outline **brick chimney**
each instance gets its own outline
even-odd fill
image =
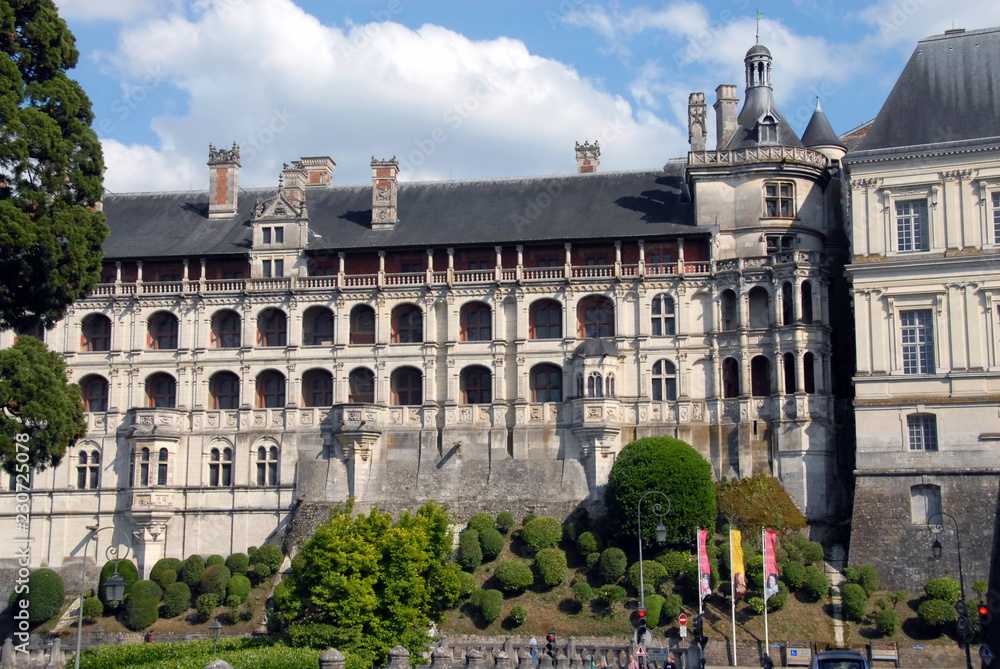
[[[306,173],[305,187],[307,188],[331,186],[332,182],[333,172],[336,166],[335,162],[330,157],[324,156],[317,157],[302,157],[300,161]]]
[[[372,200],[372,229],[391,229],[398,220],[397,198],[399,163],[395,156],[389,160],[376,160],[373,156],[371,162],[373,187]]]
[[[578,173],[595,173],[599,171],[600,157],[601,153],[599,143],[596,139],[592,146],[587,140],[584,144],[576,143],[575,148],[578,167]]]
[[[287,201],[297,209],[301,207],[305,197],[304,191],[307,178],[307,173],[301,161],[293,161],[291,168],[286,162],[283,166],[283,170],[281,174],[281,191]]]
[[[706,144],[707,109],[704,92],[694,92],[689,95],[688,114],[689,136],[690,150],[693,152],[704,152]]]
[[[240,147],[234,142],[231,149],[217,149],[210,143],[208,165],[210,169],[209,198],[209,218],[226,218],[233,217],[237,210],[238,184],[238,174],[240,166]]]
[[[737,107],[739,101],[736,94],[737,86],[723,84],[716,88],[717,100],[714,105],[716,116],[717,135],[716,140],[716,150],[723,150],[735,133],[738,127],[737,118]]]

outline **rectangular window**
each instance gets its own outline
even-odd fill
[[[909,437],[909,450],[916,451],[938,451],[938,446],[936,424],[936,416],[932,415],[911,415],[907,417]]]
[[[794,194],[794,188],[792,182],[769,182],[764,184],[764,216],[770,218],[791,218],[795,217]]]
[[[994,192],[992,195],[993,222],[994,236],[994,243],[1000,244],[1000,192]]]
[[[272,265],[270,260],[262,260],[262,278],[272,278]]]
[[[794,243],[795,239],[794,235],[770,235],[766,237],[766,252],[769,254],[777,253],[790,250],[794,248]]]
[[[934,374],[934,357],[932,309],[900,312],[900,319],[902,347],[903,374]]]
[[[284,269],[283,271],[284,261],[281,259],[277,259],[273,261],[274,269],[274,277],[284,277]]]
[[[282,244],[284,241],[283,231],[283,227],[274,227],[274,242],[277,244]]]
[[[929,250],[928,212],[926,199],[897,201],[896,203],[897,250],[901,252],[920,252]]]
[[[262,227],[262,244],[272,244],[272,228],[268,227]]]
[[[490,269],[488,261],[484,260],[470,260],[468,263],[468,269],[481,271]]]

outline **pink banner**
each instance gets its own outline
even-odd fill
[[[699,592],[701,601],[711,593],[711,584],[710,586],[711,571],[709,559],[706,548],[708,532],[705,530],[697,530],[697,546],[699,562]]]
[[[776,560],[776,543],[778,535],[777,531],[771,530],[764,530],[764,574],[765,578],[764,595],[765,602],[771,596],[778,593],[778,582],[779,572]]]

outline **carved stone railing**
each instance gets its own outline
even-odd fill
[[[723,166],[752,164],[770,162],[786,162],[801,163],[823,168],[829,167],[829,160],[822,153],[802,147],[770,146],[759,146],[750,148],[727,151],[712,151],[688,152],[688,164],[694,166]]]

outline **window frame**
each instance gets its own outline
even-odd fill
[[[228,309],[224,309],[213,314],[211,325],[211,338],[212,348],[221,349],[240,348],[242,343],[242,317],[235,311]]]
[[[493,315],[492,310],[485,302],[470,302],[463,306],[460,313],[461,341],[493,341]],[[469,322],[476,319],[478,322]]]
[[[471,365],[463,369],[460,375],[460,389],[462,404],[490,404],[493,400],[492,386],[493,382],[493,375],[487,367],[480,365]],[[477,383],[470,384],[474,376]]]
[[[424,315],[422,310],[414,304],[402,304],[392,310],[392,330],[391,343],[396,344],[407,344],[424,343]]]
[[[107,379],[100,375],[96,374],[89,374],[82,379],[80,384],[82,397],[85,409],[85,413],[102,413],[108,411],[109,403],[110,385]],[[99,387],[102,392],[96,394],[91,391],[94,387]],[[98,408],[95,409],[93,404],[95,401],[99,402]]]
[[[230,371],[223,370],[212,375],[209,380],[209,405],[211,410],[224,410],[229,411],[239,409],[241,400],[241,382],[238,375]],[[218,385],[225,381],[228,381],[234,385],[226,392],[222,392]]]
[[[762,218],[773,219],[793,219],[797,217],[795,182],[786,180],[766,180],[763,185],[762,189],[763,205]]]
[[[907,414],[906,419],[906,443],[908,452],[939,452],[939,441],[936,414],[923,412]]]
[[[334,391],[333,374],[328,370],[317,368],[311,368],[304,373],[302,379],[302,402],[304,407],[315,408],[329,407],[333,405]],[[318,382],[322,382],[323,387],[316,388]]]
[[[112,335],[113,325],[111,319],[103,314],[97,313],[93,313],[86,316],[81,323],[81,352],[106,352],[111,350]],[[98,322],[106,326],[105,331],[100,331],[93,328]]]
[[[651,336],[658,337],[676,336],[676,303],[673,297],[665,293],[660,293],[653,297],[650,307],[651,329]]]
[[[394,406],[407,406],[411,407],[422,406],[423,402],[423,375],[418,369],[407,366],[394,370],[390,378],[390,404]],[[407,381],[407,385],[400,385],[403,380]]]
[[[900,309],[898,313],[899,333],[900,371],[905,375],[927,375],[936,373],[936,360],[934,308],[928,307]]]
[[[929,196],[922,196],[893,198],[891,210],[893,225],[895,246],[894,251],[906,254],[927,252],[931,250],[930,223],[930,211]],[[923,212],[905,211],[900,211],[904,207],[913,205],[919,202],[922,206]],[[904,245],[904,232],[906,241]]]
[[[303,320],[303,346],[333,346],[335,342],[335,315],[331,309],[319,306],[313,306],[306,310]]]
[[[257,448],[256,473],[256,484],[259,486],[275,486],[280,485],[280,471],[279,464],[280,450],[274,445],[266,446],[262,444]]]
[[[557,365],[550,363],[542,363],[532,367],[529,374],[529,386],[531,394],[531,401],[535,403],[562,402],[564,398],[563,377],[563,372]],[[543,374],[547,375],[543,383],[539,384],[539,375]],[[545,395],[545,399],[539,399],[542,391]],[[557,383],[553,384],[553,377]],[[555,392],[558,396],[553,398]]]
[[[368,305],[360,304],[354,306],[350,313],[350,319],[349,344],[356,345],[374,344],[376,331],[377,315],[374,309]],[[370,316],[371,322],[370,332],[367,328],[367,320],[363,321],[361,319]],[[361,329],[363,324],[366,329]]]
[[[677,398],[677,376],[676,365],[671,361],[667,359],[661,359],[654,362],[651,368],[651,394],[650,396],[653,401],[675,401]]]
[[[269,369],[261,372],[257,377],[255,382],[256,388],[257,409],[284,409],[287,405],[287,378],[279,371],[273,369]],[[266,384],[272,380],[280,382],[280,387],[270,388]]]
[[[529,308],[529,339],[536,340],[550,340],[563,338],[563,307],[558,301],[550,299],[541,299],[533,302]],[[545,312],[547,321],[539,324],[538,314]],[[543,329],[546,336],[538,336]],[[555,317],[554,323],[552,319],[554,313]],[[551,335],[556,331],[556,336]]]
[[[179,321],[174,314],[162,311],[151,315],[147,322],[148,350],[177,350],[179,342]]]
[[[375,402],[376,381],[376,377],[373,371],[365,367],[358,367],[350,371],[348,378],[349,394],[348,403],[353,404],[371,404]],[[371,385],[370,398],[367,391],[359,391],[358,384],[359,381],[370,381]]]
[[[610,338],[615,336],[615,307],[613,301],[603,296],[588,296],[580,301],[577,308],[578,328],[578,337],[583,338]],[[598,310],[606,311],[604,315],[600,314]]]
[[[287,315],[283,310],[275,308],[268,308],[260,313],[257,320],[258,344],[262,347],[278,347],[287,346],[288,336],[288,322]],[[272,344],[272,337],[275,343]]]
[[[145,388],[148,408],[176,408],[177,400],[177,379],[165,372],[156,372],[147,377],[144,384]],[[150,384],[159,381],[164,383],[169,381],[171,387],[169,392],[161,392],[161,388],[155,388]]]

